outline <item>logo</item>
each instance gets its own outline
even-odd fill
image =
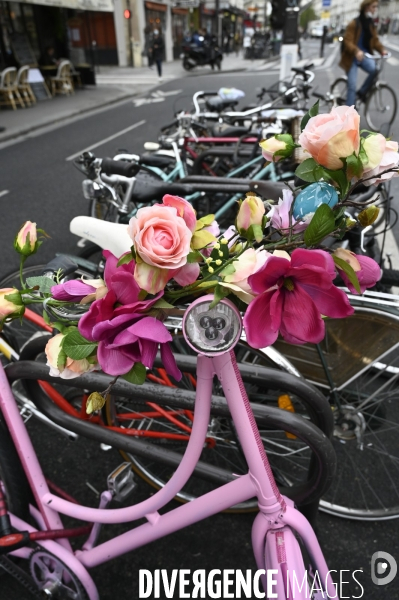
[[[372,555],[371,562],[371,577],[374,584],[380,586],[386,585],[392,582],[397,573],[397,563],[393,556],[386,552],[378,551]]]

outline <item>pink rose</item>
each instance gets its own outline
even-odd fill
[[[380,134],[368,136],[363,143],[363,147],[367,155],[367,163],[364,164],[363,178],[374,177],[364,182],[365,186],[375,185],[385,180],[388,180],[399,175],[398,171],[392,171],[379,175],[384,171],[391,168],[399,168],[399,162],[398,143],[394,141],[388,141],[385,137]]]
[[[136,262],[134,277],[141,288],[152,294],[162,291],[170,277],[169,270],[182,268],[187,262],[187,256],[190,251],[190,244],[192,233],[183,218],[178,215],[178,211],[175,207],[163,206],[158,204],[153,206],[139,209],[135,217],[130,220],[128,232],[133,241],[138,260]]]
[[[223,276],[223,271],[221,275],[223,278],[223,282],[219,282],[219,285],[230,288],[233,292],[237,296],[246,303],[249,304],[255,295],[248,283],[248,277],[258,271],[265,263],[271,255],[270,253],[264,250],[255,251],[254,249],[250,248],[242,253],[232,264],[235,269],[234,273]]]
[[[261,226],[264,214],[265,214],[265,208],[262,199],[256,196],[251,195],[247,195],[245,199],[241,204],[236,221],[236,226],[239,232],[248,230],[250,226]],[[256,240],[261,242],[263,232],[259,231],[259,235],[255,235]]]
[[[180,197],[167,194],[163,198],[163,205],[176,208],[178,216],[182,217],[187,225],[191,232],[194,232],[196,225],[196,213],[193,207],[189,202],[184,199]]]
[[[21,228],[16,237],[14,241],[14,247],[17,252],[26,256],[33,254],[37,251],[38,246],[37,239],[37,233],[36,224],[27,220]]]
[[[61,332],[50,339],[45,347],[45,351],[47,359],[47,364],[50,368],[50,375],[56,377],[60,377],[64,379],[72,379],[78,377],[84,373],[94,370],[99,365],[95,364],[91,364],[87,359],[75,360],[67,357],[64,365],[59,364],[59,359],[62,348],[62,343],[65,336]]]
[[[17,317],[23,315],[25,308],[19,291],[15,288],[4,288],[0,290],[0,325],[8,317]]]
[[[295,148],[295,144],[293,139],[290,134],[280,134],[263,140],[259,144],[262,150],[262,154],[264,158],[268,161],[272,162],[277,162],[283,158],[286,158],[290,156]]]
[[[348,157],[354,153],[358,155],[360,146],[360,136],[359,131],[360,117],[354,107],[341,106],[332,109],[329,114],[321,114],[314,117],[310,118],[306,126],[299,137],[299,143],[303,148],[309,152],[316,162],[329,169],[336,170],[342,168],[344,163],[339,159]]]

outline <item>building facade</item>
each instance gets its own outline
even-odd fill
[[[233,37],[242,30],[244,15],[242,8],[244,0],[0,0],[0,67],[22,63],[37,64],[48,48],[52,47],[57,58],[68,58],[75,64],[132,66],[139,67],[146,63],[145,52],[154,29],[160,30],[165,42],[165,60],[170,61],[180,57],[182,43],[187,35],[201,28],[213,34],[219,34],[219,42],[223,43],[223,36]]]

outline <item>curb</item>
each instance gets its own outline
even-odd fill
[[[138,95],[140,92],[133,92],[105,102],[99,103],[98,105],[80,109],[62,117],[56,117],[44,124],[34,125],[14,133],[0,135],[0,146],[4,142],[24,136],[32,132],[48,127],[57,123],[61,123],[77,116],[103,108],[107,106],[111,106],[118,103]]]

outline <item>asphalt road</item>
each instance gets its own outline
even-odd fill
[[[278,72],[261,71],[255,74],[249,73],[203,75],[172,81],[158,88],[164,91],[182,89],[181,93],[162,102],[135,107],[130,100],[91,116],[78,119],[0,150],[0,190],[7,189],[11,192],[0,199],[3,215],[0,221],[0,237],[3,241],[3,255],[0,267],[0,277],[18,267],[18,260],[12,248],[13,237],[22,223],[28,219],[34,221],[51,236],[31,263],[44,262],[58,252],[74,252],[76,241],[69,232],[69,222],[75,215],[87,213],[87,203],[81,193],[82,177],[67,158],[95,144],[99,144],[94,151],[98,156],[113,156],[120,148],[141,152],[145,141],[156,140],[159,128],[172,118],[174,105],[179,107],[188,106],[192,94],[200,88],[206,90],[228,85],[246,89],[245,102],[254,100],[256,88],[273,83],[278,77]],[[215,569],[255,569],[250,540],[250,530],[254,515],[232,515],[222,514],[93,570],[92,574],[100,592],[101,600],[138,599],[138,569]],[[370,579],[370,558],[376,550],[388,552],[399,560],[398,521],[367,523],[343,520],[319,514],[318,535],[330,568],[342,572],[340,578],[343,583],[340,598],[399,599],[399,583],[383,587],[375,586]],[[79,500],[95,506],[96,497],[86,484],[87,481],[98,490],[104,489],[106,475],[122,461],[115,451],[103,452],[95,443],[82,440],[72,443],[32,422],[30,429],[46,474],[57,483],[75,494]],[[29,600],[30,596],[18,583],[6,575],[0,578],[0,600]],[[340,70],[334,65],[329,69],[318,69],[315,84],[321,90],[327,90]],[[385,78],[397,87],[397,63],[387,65]],[[136,493],[137,502],[151,493],[146,484],[140,481]],[[316,55],[319,43],[312,41],[304,45],[304,53]],[[109,141],[102,141],[143,120],[144,124]],[[356,575],[365,592],[352,579],[351,572],[360,569],[364,572]],[[399,116],[391,134],[399,134]],[[399,55],[394,53],[397,62]]]

